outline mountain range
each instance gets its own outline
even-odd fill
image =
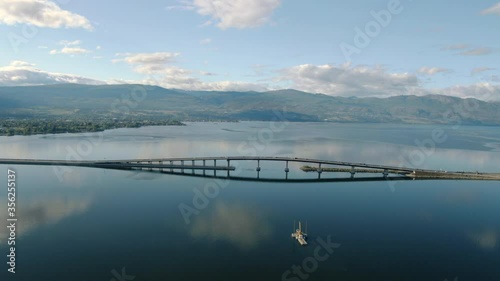
[[[383,98],[338,97],[319,94],[314,94],[293,90],[283,90],[263,92],[242,92],[188,91],[141,85],[100,85],[58,84],[54,85],[11,87],[0,87],[0,118],[70,118],[100,116],[116,118],[120,117],[167,118],[185,121],[204,121],[273,120],[282,115],[289,121],[402,123],[421,124],[449,124],[500,125],[500,103],[438,95],[417,96],[405,95]]]

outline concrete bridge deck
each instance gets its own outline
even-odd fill
[[[289,163],[314,164],[302,170],[308,172],[316,172],[319,180],[333,180],[326,178],[322,179],[321,174],[325,172],[350,173],[351,177],[345,179],[373,180],[381,178],[383,180],[426,179],[491,180],[500,180],[500,173],[458,172],[449,172],[437,170],[421,169],[384,165],[312,159],[308,158],[282,157],[237,156],[235,157],[202,157],[180,158],[158,158],[115,160],[99,160],[89,161],[65,160],[8,159],[0,159],[0,164],[11,165],[31,165],[84,167],[127,170],[143,170],[177,174],[179,170],[183,175],[185,170],[191,170],[193,175],[195,170],[202,170],[205,177],[207,171],[213,171],[213,176],[218,177],[216,171],[227,171],[225,178],[243,179],[245,178],[231,172],[236,170],[235,166],[231,166],[231,162],[251,161],[256,164],[257,179],[263,181],[276,179],[264,179],[259,176],[262,169],[260,164],[267,161],[274,162],[278,167],[280,162],[284,169],[286,180],[292,182],[312,179],[288,179]],[[384,177],[354,177],[355,174],[365,174],[363,173],[380,174]],[[396,175],[391,177],[388,175]]]

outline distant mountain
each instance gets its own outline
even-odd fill
[[[474,99],[462,99],[454,97],[437,95],[419,96],[398,96],[387,98],[356,98],[334,97],[321,94],[312,94],[294,90],[284,90],[264,92],[238,92],[192,91],[169,89],[154,86],[132,85],[104,85],[98,86],[71,84],[13,87],[0,87],[0,118],[45,118],[54,117],[75,118],[79,116],[104,116],[115,117],[140,116],[146,118],[173,118],[186,121],[205,120],[272,120],[276,118],[276,112],[286,111],[285,117],[290,121],[370,122],[390,123],[454,124],[458,122],[465,124],[500,125],[500,103],[486,102]]]

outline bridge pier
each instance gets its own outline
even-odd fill
[[[228,166],[227,175],[228,179],[230,176],[230,169],[229,171],[230,165],[230,161],[228,158],[227,163],[227,168]]]
[[[321,163],[319,163],[319,166],[317,171],[318,173],[318,179],[321,179],[322,168],[321,167]]]
[[[206,160],[203,160],[203,165],[205,168],[206,164]],[[206,171],[204,168],[203,170],[203,174],[205,177],[206,173]]]
[[[184,165],[184,160],[181,160],[181,166],[185,166]],[[184,173],[184,168],[182,167],[181,172]]]
[[[285,179],[288,179],[289,167],[289,161],[286,161],[286,165],[285,172],[286,174]]]
[[[173,168],[170,168],[170,172],[173,172]],[[173,165],[173,161],[170,161],[170,164]]]
[[[218,166],[216,164],[216,161],[218,160],[214,159],[214,167]],[[216,177],[216,171],[214,168],[214,177]]]
[[[260,160],[257,160],[257,169],[256,167],[257,175],[257,179],[260,178],[260,173],[261,169],[260,164]]]
[[[192,160],[192,166],[195,166],[195,160]],[[192,174],[195,174],[195,170],[193,168],[192,170]]]
[[[388,175],[389,174],[387,169],[384,169],[383,175],[385,179]]]

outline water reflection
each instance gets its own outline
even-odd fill
[[[110,269],[124,267],[140,280],[197,280],[277,280],[285,270],[295,264],[300,266],[306,257],[313,255],[314,247],[299,247],[289,237],[292,220],[304,216],[314,228],[312,235],[324,237],[333,234],[343,246],[315,272],[311,280],[441,280],[446,276],[456,275],[465,280],[499,280],[500,272],[497,265],[500,234],[498,199],[500,195],[497,182],[411,181],[398,183],[397,192],[391,192],[386,182],[355,183],[310,183],[296,184],[235,181],[194,218],[191,224],[186,225],[178,208],[179,203],[193,200],[192,188],[203,186],[212,179],[123,171],[75,168],[59,181],[51,167],[19,167],[19,233],[22,240],[22,272],[31,274],[22,280],[110,280]],[[400,158],[415,150],[414,140],[429,138],[432,127],[423,126],[315,124],[291,123],[285,130],[274,135],[274,139],[255,152],[259,155],[299,157],[393,165],[400,165]],[[231,124],[191,124],[185,127],[165,127],[113,130],[105,133],[102,142],[81,159],[121,159],[140,158],[241,155],[238,146],[268,126],[266,122]],[[437,147],[435,152],[427,157],[421,168],[498,171],[500,164],[500,154],[493,151],[500,137],[500,131],[495,128],[482,128],[489,133],[489,139],[477,139],[480,130],[458,137],[451,134],[448,142]],[[0,158],[66,159],[68,146],[76,150],[78,143],[88,137],[70,135],[59,135],[47,137],[30,137],[0,138]],[[262,162],[262,176],[284,175],[284,167]],[[242,175],[256,175],[255,163],[248,163]],[[349,272],[335,270],[335,260],[344,260]],[[6,230],[0,228],[3,251]],[[0,221],[6,221],[4,208],[0,213]],[[0,182],[6,182],[5,173],[0,173]],[[4,192],[0,200],[6,202]],[[266,206],[265,212],[257,206]]]
[[[468,238],[474,243],[481,248],[487,250],[493,250],[496,248],[498,241],[500,237],[500,232],[497,231],[492,229],[484,229],[486,230],[474,231],[470,231],[466,232],[466,237]]]
[[[89,194],[80,194],[73,196],[65,194],[57,194],[51,193],[49,194],[37,194],[37,196],[23,197],[22,203],[19,203],[16,209],[19,221],[17,229],[17,234],[19,238],[27,234],[31,231],[42,225],[55,224],[65,218],[85,212],[91,205],[93,201],[93,196]],[[7,237],[7,233],[3,229],[0,233],[0,240],[3,241]],[[7,221],[7,213],[2,212],[0,215],[0,221]]]
[[[185,127],[168,126],[164,127],[148,127],[137,129],[122,129],[106,131],[101,141],[95,141],[89,152],[78,156],[85,159],[162,158],[201,156],[239,156],[248,151],[263,156],[277,156],[308,157],[320,159],[393,165],[417,166],[421,168],[443,169],[482,170],[489,172],[497,170],[500,165],[498,146],[500,135],[494,128],[482,128],[484,134],[491,135],[486,139],[481,139],[475,134],[460,134],[472,129],[464,126],[462,130],[446,131],[449,136],[446,142],[439,144],[429,153],[413,145],[415,141],[429,139],[434,126],[416,126],[404,129],[397,125],[335,124],[314,124],[290,123],[282,132],[276,132],[271,140],[259,141],[259,130],[270,124],[266,122],[242,122],[233,124],[191,123]],[[16,137],[12,138],[0,137],[1,148],[0,158],[41,158],[66,159],[69,151],[78,151],[78,141],[95,140],[95,135],[79,135],[75,140],[75,135],[52,135],[46,136]],[[425,152],[423,161],[413,161],[409,159],[412,152]]]
[[[190,231],[191,236],[195,238],[205,238],[214,241],[222,240],[232,244],[238,247],[246,250],[255,247],[260,242],[270,237],[272,230],[271,226],[267,221],[261,212],[257,209],[237,204],[228,204],[218,201],[213,209],[204,211],[200,216],[196,218]]]

